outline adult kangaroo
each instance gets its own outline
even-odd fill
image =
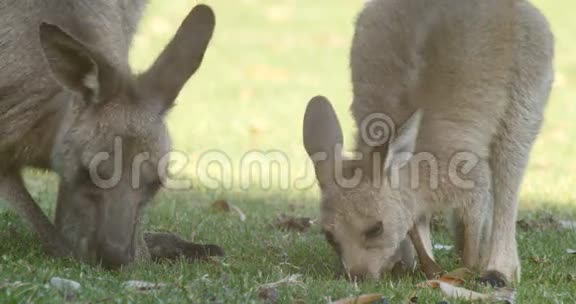
[[[175,36],[151,67],[142,74],[134,75],[129,65],[129,50],[146,0],[28,0],[0,0],[0,199],[7,203],[32,226],[48,252],[55,256],[74,256],[84,261],[114,269],[132,262],[136,258],[150,258],[140,225],[140,219],[147,202],[156,194],[162,183],[162,174],[158,173],[159,162],[170,149],[171,144],[165,123],[165,114],[170,109],[183,86],[199,67],[214,30],[215,18],[211,9],[204,5],[197,5],[185,19]],[[55,171],[60,177],[55,224],[50,221],[32,198],[23,183],[22,169],[30,167]],[[198,245],[197,250],[220,254],[219,247]],[[137,173],[133,172],[135,160],[138,164]]]
[[[357,150],[360,159],[341,162],[343,137],[337,117],[326,97],[317,97],[310,102],[304,121],[304,142],[306,150],[313,159],[322,195],[321,221],[329,242],[336,248],[346,269],[352,276],[377,278],[402,258],[399,248],[408,239],[412,239],[420,254],[433,257],[428,220],[432,212],[454,212],[457,224],[456,239],[462,253],[464,266],[484,271],[483,278],[496,285],[520,281],[520,269],[515,232],[520,187],[533,144],[540,130],[553,81],[554,39],[544,16],[529,2],[520,0],[373,0],[367,2],[357,20],[350,60],[354,95],[352,111],[358,129]]]

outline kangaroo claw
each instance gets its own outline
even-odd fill
[[[416,250],[419,260],[422,272],[424,273],[427,279],[434,279],[443,274],[444,272],[440,266],[428,255],[424,246],[421,238],[416,228],[414,228],[408,233],[411,239],[415,250]]]
[[[508,286],[507,280],[504,277],[500,272],[494,271],[487,271],[483,276],[478,279],[478,282],[484,285],[493,287],[494,288],[500,288]]]

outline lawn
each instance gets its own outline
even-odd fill
[[[110,272],[71,261],[53,260],[46,257],[31,232],[20,219],[0,206],[0,303],[61,303],[66,300],[59,292],[44,285],[54,276],[80,281],[83,286],[76,303],[259,303],[258,286],[301,273],[301,283],[282,285],[277,288],[279,303],[326,303],[326,299],[380,291],[394,303],[404,303],[416,291],[421,303],[436,303],[444,298],[438,291],[417,289],[415,285],[424,279],[420,274],[399,278],[387,278],[378,283],[363,283],[356,286],[336,277],[337,261],[316,225],[305,233],[287,232],[272,228],[271,224],[280,213],[315,218],[318,214],[318,191],[299,178],[307,171],[307,159],[301,143],[301,126],[304,109],[310,97],[323,93],[333,100],[350,140],[353,129],[347,108],[351,99],[347,58],[354,17],[364,1],[294,0],[203,0],[215,9],[218,21],[215,37],[200,71],[185,88],[169,118],[169,125],[178,151],[184,152],[188,159],[180,175],[193,181],[194,189],[162,192],[149,209],[145,224],[149,230],[170,230],[197,242],[219,244],[227,251],[227,258],[196,264],[185,263],[137,265],[118,273]],[[564,0],[536,0],[537,4],[549,18],[557,38],[557,77],[544,128],[535,148],[523,188],[521,218],[543,224],[548,217],[565,220],[576,220],[576,60],[576,19],[572,16],[576,5]],[[566,248],[576,248],[576,231],[541,228],[532,225],[518,234],[524,279],[518,290],[518,303],[576,303],[576,256],[566,254]],[[196,0],[152,0],[133,48],[133,66],[138,70],[145,69],[176,29]],[[285,180],[271,179],[271,185],[263,185],[269,178],[247,180],[239,173],[244,161],[250,157],[264,162],[281,161]],[[56,177],[30,171],[27,181],[34,196],[49,213],[53,213]],[[167,288],[145,293],[127,290],[121,286],[127,279],[167,283]],[[220,214],[211,210],[212,201],[225,198],[244,211],[248,219],[243,223],[235,214]],[[439,261],[447,270],[458,266],[455,254],[450,251],[437,251]],[[232,169],[220,174],[218,169],[207,165],[211,157],[224,157],[230,162]],[[446,231],[439,227],[434,236],[434,243],[451,244]],[[275,170],[264,170],[266,177]],[[266,155],[266,151],[281,152]]]

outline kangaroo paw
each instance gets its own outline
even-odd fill
[[[500,288],[505,287],[509,285],[503,274],[499,272],[495,271],[488,271],[481,277],[477,280],[482,284],[496,288]]]
[[[151,256],[154,261],[171,260],[182,258],[192,261],[204,259],[215,256],[224,256],[224,251],[221,247],[214,245],[204,245],[188,242],[173,234],[167,233],[145,233],[144,238]]]

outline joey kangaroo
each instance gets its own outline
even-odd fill
[[[162,181],[158,170],[159,162],[170,149],[170,138],[164,121],[166,112],[170,109],[183,86],[199,67],[214,30],[215,18],[211,9],[204,5],[197,5],[187,17],[174,37],[149,70],[139,75],[132,74],[128,59],[129,49],[146,0],[85,1],[71,0],[32,1],[0,0],[0,41],[0,197],[31,225],[48,252],[56,257],[72,255],[82,260],[114,269],[132,262],[136,258],[150,258],[140,224],[140,218],[147,203],[159,189]],[[60,176],[55,225],[49,220],[29,194],[23,183],[21,172],[26,166],[55,171]],[[94,176],[110,181],[116,172],[121,172],[114,185],[103,187],[95,183]],[[219,247],[198,245],[195,249],[211,254],[221,254]],[[134,160],[142,152],[147,156],[138,163],[139,175],[132,174]],[[95,168],[92,163],[102,153],[108,153]],[[147,240],[168,242],[154,235],[148,235]],[[114,165],[115,158],[122,160],[120,169]],[[157,252],[156,244],[149,244]],[[121,149],[116,148],[120,138]]]
[[[357,20],[351,55],[352,80],[354,97],[351,108],[358,128],[356,157],[349,159],[342,157],[343,136],[336,114],[326,98],[317,96],[309,103],[304,120],[304,145],[315,164],[315,170],[321,191],[321,223],[329,241],[337,250],[346,269],[352,276],[377,278],[402,258],[397,248],[411,239],[425,254],[433,258],[428,219],[433,212],[453,212],[457,223],[456,242],[461,248],[464,266],[483,271],[482,279],[492,284],[519,283],[520,266],[515,235],[519,191],[532,146],[540,130],[553,79],[554,39],[544,16],[529,2],[520,0],[373,0],[367,2]]]

